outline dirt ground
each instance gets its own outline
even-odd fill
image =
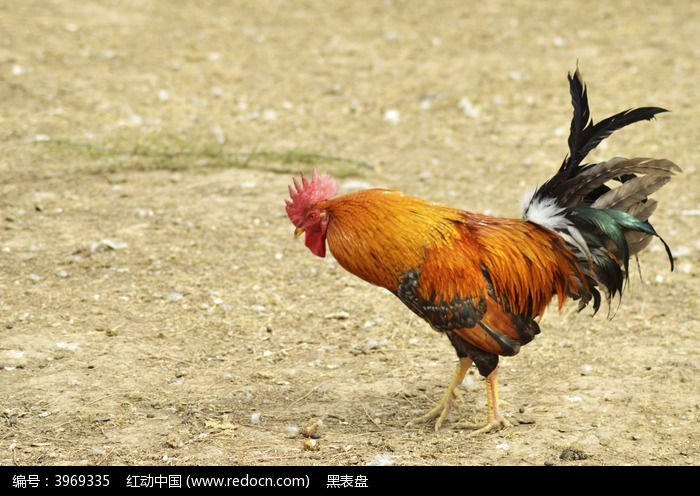
[[[595,3],[514,1],[203,1],[181,2],[31,0],[0,5],[0,465],[699,465],[700,457],[699,325],[700,201],[697,82],[700,71],[700,2],[619,0]],[[470,210],[518,217],[520,196],[552,174],[564,156],[571,112],[566,75],[578,63],[587,82],[594,120],[633,106],[656,105],[673,111],[620,132],[593,156],[666,156],[685,171],[658,194],[661,205],[652,220],[675,253],[676,270],[672,272],[658,241],[642,254],[622,302],[594,316],[570,304],[559,314],[554,304],[541,324],[543,332],[517,356],[501,360],[501,393],[512,429],[476,437],[450,426],[458,420],[482,420],[486,414],[484,379],[473,373],[463,382],[465,400],[437,434],[430,426],[404,427],[408,421],[431,408],[442,394],[457,362],[449,342],[409,312],[395,297],[346,273],[330,258],[315,258],[293,234],[283,208],[291,175],[317,167],[339,176],[344,191],[373,186],[396,187],[416,196]],[[302,432],[318,418],[320,426],[314,446]]]

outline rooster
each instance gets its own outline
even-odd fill
[[[582,163],[589,152],[616,130],[666,111],[657,107],[642,107],[624,111],[594,124],[590,116],[586,86],[578,69],[568,75],[573,111],[568,144],[569,151],[557,173],[523,199],[522,219],[498,218],[431,203],[392,189],[370,189],[336,197],[339,187],[331,176],[314,170],[310,179],[304,174],[289,187],[290,199],[286,201],[286,213],[296,228],[295,237],[305,234],[305,245],[318,257],[326,256],[326,245],[342,268],[372,284],[386,288],[437,331],[446,334],[459,358],[457,369],[438,405],[416,421],[435,421],[434,428],[439,430],[455,401],[461,397],[459,387],[473,363],[485,379],[488,417],[485,424],[473,426],[478,433],[497,431],[509,425],[499,409],[497,371],[499,356],[513,356],[540,332],[538,321],[555,295],[560,311],[567,297],[578,301],[579,311],[591,303],[595,314],[601,305],[601,290],[609,306],[613,297],[621,295],[629,274],[629,261],[657,237],[663,245],[673,271],[673,258],[669,247],[648,221],[658,203],[649,196],[668,182],[681,169],[669,160],[646,158],[615,158],[599,163]]]

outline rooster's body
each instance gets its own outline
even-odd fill
[[[595,311],[600,306],[600,287],[608,299],[621,292],[628,273],[628,260],[646,246],[653,236],[658,236],[648,220],[657,203],[648,196],[665,184],[679,168],[668,160],[616,158],[603,163],[580,165],[586,154],[613,131],[637,121],[651,118],[664,109],[647,107],[622,112],[595,125],[590,120],[585,87],[578,71],[569,78],[574,109],[568,155],[559,171],[523,204],[523,219],[496,218],[429,203],[394,190],[372,189],[332,198],[337,192],[337,183],[315,171],[311,181],[302,175],[301,185],[295,180],[296,191],[290,188],[291,200],[287,202],[287,213],[313,253],[324,257],[326,245],[342,267],[368,282],[386,288],[437,331],[447,334],[460,359],[458,369],[440,403],[421,420],[435,419],[438,429],[459,393],[458,388],[473,362],[487,381],[489,420],[483,430],[499,429],[507,423],[499,412],[496,375],[499,356],[513,356],[540,331],[537,321],[555,295],[561,308],[566,298],[577,299],[581,309],[592,300]]]

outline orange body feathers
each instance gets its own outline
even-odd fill
[[[489,217],[429,203],[394,190],[372,189],[343,196],[316,204],[328,215],[327,244],[338,263],[351,273],[373,284],[384,287],[398,295],[413,310],[438,329],[447,321],[459,322],[455,310],[449,309],[466,303],[474,309],[465,316],[465,326],[453,326],[453,330],[464,339],[490,353],[512,355],[523,341],[518,326],[531,326],[531,320],[541,315],[555,294],[562,304],[567,296],[580,297],[587,284],[572,252],[556,233],[528,221]],[[406,286],[412,273],[416,274],[415,291],[408,291]],[[498,335],[493,336],[475,323],[481,319]],[[509,345],[503,346],[504,338]]]

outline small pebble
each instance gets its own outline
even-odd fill
[[[128,243],[124,242],[119,242],[108,239],[103,239],[97,242],[92,242],[88,245],[91,252],[104,251],[114,250],[115,251],[125,249],[128,247]]]
[[[393,458],[389,455],[381,454],[376,454],[371,461],[367,462],[367,466],[390,466],[394,464]]]
[[[323,317],[326,319],[345,320],[350,317],[350,313],[343,311],[338,311],[340,312],[335,312],[328,314]]]
[[[587,454],[581,451],[570,448],[565,448],[560,455],[560,459],[567,461],[583,460],[588,458]]]
[[[307,425],[301,429],[300,433],[305,437],[316,439],[320,438],[319,430],[322,425],[322,421],[319,419],[314,419]]]
[[[389,109],[385,111],[384,116],[384,120],[385,120],[390,123],[395,125],[399,123],[400,121],[400,114],[398,110],[394,109]]]
[[[264,120],[269,121],[273,121],[277,120],[277,112],[271,109],[267,109],[263,111],[262,116]]]
[[[474,117],[472,118],[479,117],[480,109],[472,103],[468,97],[464,97],[458,102],[458,107],[463,113],[469,117]]]
[[[183,295],[179,292],[173,291],[167,297],[167,301],[172,302],[177,302],[183,299]]]
[[[300,431],[297,425],[286,425],[285,430],[287,437],[291,438],[295,438],[299,435]]]
[[[306,438],[308,439],[304,439],[303,446],[304,450],[311,451],[317,451],[320,449],[320,445],[316,439]]]

